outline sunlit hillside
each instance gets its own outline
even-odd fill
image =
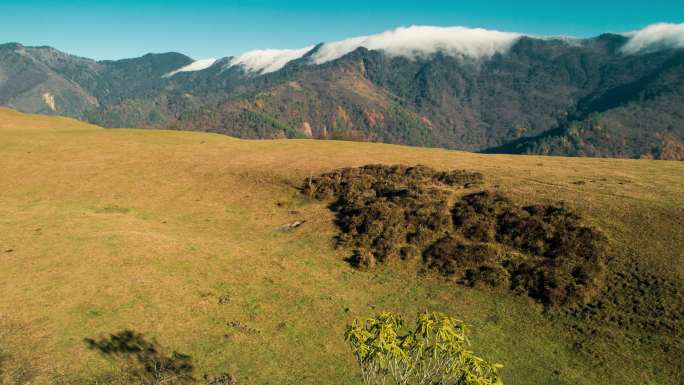
[[[682,381],[684,346],[682,287],[684,280],[684,162],[495,155],[355,142],[303,140],[240,140],[216,134],[132,129],[104,129],[69,119],[28,115],[0,108],[0,383],[50,383],[95,384],[114,368],[106,359],[87,349],[83,338],[95,338],[126,329],[140,332],[164,346],[191,356],[198,376],[231,372],[241,384],[358,384],[357,367],[342,335],[346,323],[387,309],[409,316],[426,309],[440,310],[465,320],[472,328],[474,350],[502,364],[505,384],[674,384]],[[482,172],[485,185],[477,188],[501,191],[521,203],[562,202],[582,215],[583,221],[604,231],[611,245],[607,280],[594,311],[574,313],[546,308],[528,298],[503,290],[464,287],[432,273],[422,274],[395,264],[363,272],[344,262],[352,250],[334,247],[335,215],[325,202],[310,200],[298,190],[306,177],[334,169],[373,163],[428,165],[440,170],[464,169]],[[289,233],[278,228],[297,219],[306,223]]]

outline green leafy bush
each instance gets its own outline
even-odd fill
[[[431,385],[435,384],[452,385],[504,385],[498,372],[502,366],[479,357],[468,349],[469,343],[464,322],[437,312],[419,314],[413,327],[408,327],[402,318],[389,312],[384,312],[363,322],[356,320],[346,328],[345,339],[351,348],[358,363],[364,384]]]

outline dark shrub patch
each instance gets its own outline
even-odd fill
[[[454,188],[469,186],[482,181],[482,174],[462,171],[438,172],[426,166],[400,166],[369,165],[364,167],[342,169],[314,178],[306,179],[302,192],[318,199],[337,199],[332,207],[338,212],[338,224],[343,231],[338,240],[342,244],[358,248],[350,261],[357,266],[371,267],[377,262],[382,263],[395,259],[409,259],[421,254],[426,247],[452,230],[452,220],[448,200]]]
[[[475,286],[479,284],[484,284],[493,287],[503,287],[507,285],[510,279],[509,272],[500,266],[496,265],[485,265],[472,269],[467,269],[461,282],[469,286]]]
[[[207,385],[237,385],[237,380],[231,373],[225,373],[217,376],[213,376],[205,375],[204,378],[204,383]]]
[[[464,243],[460,237],[449,236],[436,242],[425,251],[424,256],[425,261],[428,267],[436,269],[446,275],[450,275],[472,269],[477,269],[482,266],[497,262],[497,252],[491,245],[484,243],[476,243],[472,244]]]
[[[368,165],[358,168],[344,168],[312,178],[307,178],[303,188],[304,193],[316,199],[341,199],[348,202],[358,198],[366,197],[409,194],[409,189],[416,187],[424,187],[428,185],[439,185],[455,187],[467,187],[481,183],[483,179],[483,174],[461,170],[438,172],[429,167],[420,165],[410,167],[401,165],[390,166],[384,165]]]
[[[376,264],[409,259],[422,255],[424,265],[468,285],[484,284],[495,287],[509,287],[549,305],[562,305],[588,302],[602,284],[605,237],[598,230],[580,225],[580,217],[561,205],[536,205],[525,207],[516,205],[508,198],[496,192],[485,191],[464,196],[452,207],[449,202],[457,189],[482,183],[482,174],[465,171],[438,172],[425,166],[414,167],[371,165],[365,167],[341,169],[304,182],[303,193],[318,199],[336,199],[330,208],[338,212],[337,223],[341,230],[339,244],[355,247],[355,254],[348,260],[355,266],[373,268]]]
[[[547,205],[539,205],[520,207],[498,193],[486,191],[465,196],[455,204],[453,211],[455,231],[460,232],[466,239],[484,242],[496,242],[515,252],[503,265],[511,275],[511,288],[548,304],[583,303],[590,300],[602,283],[605,238],[598,230],[580,225],[580,218],[563,206]]]

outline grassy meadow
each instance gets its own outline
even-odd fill
[[[616,272],[637,263],[639,270],[681,286],[684,281],[684,162],[492,155],[368,143],[303,140],[240,140],[215,134],[135,129],[106,130],[70,119],[29,115],[0,108],[0,383],[63,384],[92,384],[113,369],[109,362],[85,347],[84,338],[104,336],[126,328],[143,333],[164,346],[192,356],[198,375],[231,372],[241,384],[358,384],[357,369],[342,336],[346,323],[387,309],[409,316],[426,309],[444,311],[472,324],[473,345],[477,353],[504,364],[503,374],[506,384],[681,384],[681,359],[655,345],[637,345],[619,328],[590,319],[611,338],[582,336],[571,317],[505,291],[465,288],[438,276],[422,275],[400,266],[385,266],[369,272],[356,270],[343,261],[351,251],[334,247],[335,215],[325,203],[307,199],[297,189],[306,177],[341,167],[378,163],[424,164],[439,169],[469,169],[485,174],[485,187],[502,191],[521,203],[563,201],[608,236],[611,248],[609,269]],[[277,227],[297,219],[307,222],[292,232],[279,232]],[[237,321],[248,328],[230,326]]]

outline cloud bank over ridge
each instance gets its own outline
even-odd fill
[[[451,56],[478,59],[485,59],[498,54],[504,54],[523,36],[541,39],[556,39],[571,45],[581,44],[585,39],[566,37],[550,37],[525,35],[520,33],[461,27],[412,26],[398,28],[373,35],[357,37],[322,44],[314,51],[314,45],[298,49],[267,49],[250,51],[230,59],[227,67],[240,66],[249,72],[262,75],[278,71],[290,62],[301,58],[310,53],[310,64],[323,64],[340,58],[361,47],[371,50],[383,51],[386,55],[413,59],[427,57],[438,52]],[[665,49],[684,48],[684,24],[661,23],[648,26],[640,30],[622,34],[629,39],[621,50],[625,54],[649,53]],[[179,72],[197,71],[207,68],[214,64],[215,58],[197,61],[166,76],[171,76]]]
[[[371,50],[380,50],[391,56],[402,56],[412,58],[428,56],[437,52],[442,52],[449,55],[476,58],[490,57],[498,53],[505,53],[523,34],[494,31],[477,28],[454,27],[412,26],[394,29],[379,34],[352,38],[339,41],[322,44],[317,51],[312,54],[311,59],[312,64],[321,64],[335,60],[361,47]],[[264,74],[278,71],[291,61],[301,58],[316,47],[312,45],[301,49],[271,49],[250,51],[234,58],[230,61],[230,65],[241,65],[249,71],[260,74]]]
[[[523,34],[459,27],[411,26],[398,28],[375,35],[359,37],[323,44],[317,52],[313,55],[312,59],[315,64],[320,64],[337,59],[361,47],[371,50],[380,50],[391,56],[401,56],[410,58],[423,57],[439,52],[454,56],[461,56],[475,58],[481,58],[490,57],[496,54],[506,52]]]
[[[314,45],[298,49],[274,49],[256,50],[248,52],[234,58],[230,62],[231,67],[239,65],[244,67],[248,70],[260,74],[265,74],[277,71],[283,68],[287,63],[300,58],[313,49]]]
[[[629,41],[622,47],[622,51],[628,54],[647,53],[668,49],[684,48],[684,23],[680,24],[664,23],[658,23],[646,27],[638,31],[626,33],[625,36],[629,36]]]
[[[192,72],[201,71],[206,69],[212,66],[218,59],[212,58],[197,60],[190,64],[164,75],[164,77],[170,77],[182,72]]]

